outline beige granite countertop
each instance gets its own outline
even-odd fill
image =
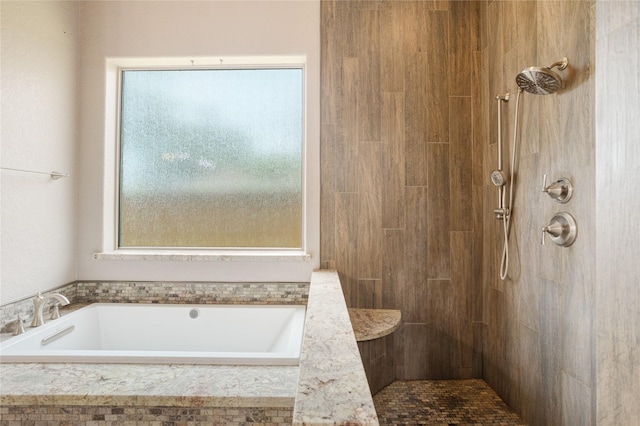
[[[401,318],[401,311],[389,309],[373,309],[349,308],[348,311],[355,335],[356,341],[362,341],[371,340],[389,335],[399,327]]]
[[[333,271],[317,271],[312,274],[304,338],[300,363],[300,376],[292,424],[299,426],[332,425],[378,425],[378,420],[345,302],[337,272]]]
[[[47,364],[25,363],[25,364],[0,364],[0,380],[1,386],[0,405],[102,405],[125,406],[238,407],[292,407],[294,403],[299,367],[277,366],[260,366],[156,365],[126,364]]]

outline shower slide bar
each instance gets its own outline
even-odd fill
[[[505,204],[505,186],[507,182],[507,177],[503,170],[502,151],[502,122],[501,118],[502,112],[502,103],[508,102],[510,98],[509,92],[501,95],[496,95],[495,100],[498,102],[497,107],[497,154],[498,160],[497,169],[491,172],[491,181],[498,189],[498,208],[494,210],[495,217],[498,219],[502,219],[509,214],[508,208]]]
[[[0,167],[1,170],[15,171],[20,172],[50,175],[51,179],[55,180],[67,177],[69,177],[69,174],[55,171],[47,172],[22,169],[4,167]]]

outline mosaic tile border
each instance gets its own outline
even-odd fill
[[[263,282],[243,283],[211,282],[149,282],[77,281],[43,293],[62,293],[73,303],[162,303],[179,304],[183,303],[208,304],[306,304],[308,299],[309,282],[295,283]],[[12,332],[18,313],[23,320],[33,318],[33,306],[31,297],[0,306],[0,333]],[[45,306],[45,312],[49,308]]]
[[[249,408],[200,407],[196,408],[156,407],[66,406],[12,406],[8,407],[0,407],[0,426],[45,425],[97,425],[106,426],[113,425],[160,426],[225,425],[233,426],[250,424],[255,425],[291,425],[293,412],[293,408],[273,407]]]

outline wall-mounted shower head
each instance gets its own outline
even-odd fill
[[[491,173],[491,180],[493,184],[497,187],[501,187],[505,185],[507,179],[505,173],[501,170],[493,170]]]
[[[516,83],[521,89],[533,94],[544,95],[555,93],[559,89],[563,87],[563,83],[562,78],[555,72],[551,69],[556,67],[560,70],[566,69],[568,65],[568,60],[566,57],[561,60],[547,67],[529,67],[522,70],[516,77]]]

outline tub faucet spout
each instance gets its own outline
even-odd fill
[[[43,308],[45,303],[50,299],[57,299],[62,306],[68,305],[70,302],[66,297],[61,294],[57,293],[48,294],[43,296],[41,293],[38,293],[33,300],[34,304],[34,315],[33,320],[31,324],[32,327],[36,327],[44,324],[45,322],[43,318]]]

